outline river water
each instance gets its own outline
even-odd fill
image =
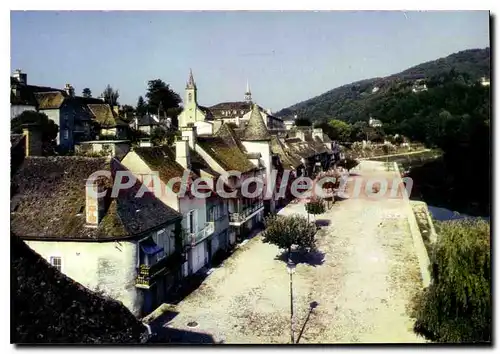
[[[428,209],[430,213],[434,220],[441,221],[457,220],[466,219],[472,219],[481,218],[485,220],[489,221],[490,217],[477,217],[459,213],[445,208],[428,205]]]

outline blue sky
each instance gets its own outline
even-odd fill
[[[242,100],[248,78],[254,100],[260,104],[275,111],[347,83],[367,78],[392,74],[422,62],[436,59],[464,49],[489,47],[489,13],[485,11],[453,12],[343,12],[339,11],[323,12],[124,12],[47,12],[11,12],[11,70],[19,68],[28,74],[28,83],[62,88],[67,83],[73,84],[78,94],[87,86],[96,98],[108,83],[120,91],[120,103],[135,105],[139,95],[145,95],[148,80],[159,78],[170,84],[174,90],[184,96],[184,87],[191,67],[198,87],[198,102],[207,106],[226,101]]]

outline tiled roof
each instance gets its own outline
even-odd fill
[[[35,97],[38,103],[38,106],[40,110],[47,109],[59,109],[63,103],[66,97],[66,95],[59,91],[54,92],[41,92],[35,93]]]
[[[85,181],[92,173],[103,170],[112,172],[125,168],[114,159],[112,167],[106,158],[93,158],[77,156],[58,156],[56,157],[27,157],[12,179],[14,190],[11,202],[11,230],[22,238],[29,239],[72,240],[104,240],[129,238],[151,229],[158,228],[179,218],[179,214],[166,206],[149,193],[140,198],[134,198],[140,187],[140,182],[131,188],[120,192],[117,198],[110,198],[110,189],[105,200],[105,215],[97,228],[85,227]],[[112,187],[112,179],[106,178],[103,182],[107,188]]]
[[[52,266],[18,237],[11,233],[11,279],[12,330],[11,340],[17,344],[27,344],[44,343],[48,344],[83,343],[88,344],[103,343],[143,343],[142,337],[145,332],[145,327],[124,305],[117,301],[102,297],[66,276]]]
[[[251,171],[256,169],[254,165],[249,160],[243,151],[238,146],[230,140],[218,136],[208,137],[198,136],[198,145],[208,154],[218,162],[225,171],[235,170],[243,173]]]
[[[252,109],[252,112],[250,118],[242,136],[242,140],[251,141],[266,141],[270,140],[271,136],[268,131],[261,114],[257,105],[255,104]]]

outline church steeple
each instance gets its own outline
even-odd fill
[[[196,85],[194,81],[192,70],[191,68],[188,80],[186,85],[186,89],[196,89]]]
[[[248,80],[247,81],[245,95],[245,101],[249,103],[253,102],[252,101],[251,93],[249,85]]]

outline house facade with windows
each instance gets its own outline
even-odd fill
[[[214,255],[222,248],[227,248],[228,238],[227,232],[228,224],[226,212],[227,208],[225,201],[215,196],[212,189],[206,188],[210,198],[199,198],[193,195],[191,185],[201,178],[217,179],[217,174],[205,164],[203,160],[189,144],[188,140],[177,140],[174,150],[168,146],[152,147],[139,147],[132,150],[123,158],[122,163],[131,170],[133,174],[141,178],[148,178],[147,187],[158,194],[162,202],[183,215],[182,226],[184,234],[183,240],[186,256],[183,265],[183,276],[188,276],[197,272],[204,267],[209,265]],[[187,176],[186,183],[182,181],[185,171]]]
[[[118,171],[127,170],[116,159],[80,157],[70,156],[44,157],[27,156],[12,177],[11,217],[11,230],[31,248],[67,276],[89,289],[100,291],[121,302],[136,316],[143,316],[161,304],[178,277],[181,253],[179,242],[181,214],[161,202],[151,193],[145,193],[140,197],[136,197],[142,184],[136,183],[113,196],[111,190]],[[88,179],[96,171],[108,171],[107,175],[94,179]]]
[[[118,139],[126,138],[125,133],[126,124],[118,118],[118,107],[112,107],[104,103],[102,99],[76,96],[73,87],[67,83],[64,89],[32,85],[28,85],[26,74],[17,69],[11,78],[11,120],[25,111],[37,111],[45,114],[58,126],[59,130],[56,140],[59,149],[63,152],[75,150],[75,144],[84,141],[95,140],[98,135],[112,135]]]

